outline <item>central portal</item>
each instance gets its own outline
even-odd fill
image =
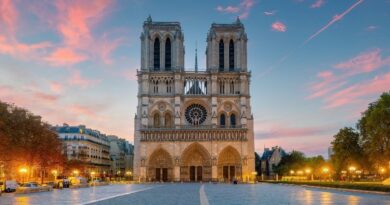
[[[204,147],[198,143],[194,143],[190,145],[183,151],[180,170],[180,177],[182,181],[189,181],[194,182],[211,180],[211,164],[210,155]]]

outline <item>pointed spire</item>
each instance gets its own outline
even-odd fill
[[[241,22],[239,16],[237,16],[236,23],[237,24],[241,24]]]
[[[198,66],[197,53],[197,40],[196,43],[195,56],[195,72],[198,72]]]
[[[147,19],[147,23],[148,21],[149,23],[153,21],[152,20],[150,13]]]

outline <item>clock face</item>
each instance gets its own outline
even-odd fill
[[[207,117],[207,113],[206,109],[202,105],[196,104],[192,104],[186,108],[185,115],[186,119],[190,124],[195,125],[199,125],[205,122],[205,121]]]

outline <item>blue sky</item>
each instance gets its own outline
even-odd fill
[[[354,126],[362,111],[383,92],[390,90],[390,0],[253,0],[205,1],[145,1],[141,0],[119,1],[112,0],[94,1],[31,1],[30,5],[20,1],[0,0],[0,99],[27,108],[52,124],[83,124],[108,134],[115,134],[131,141],[133,137],[133,120],[136,109],[136,98],[137,84],[135,75],[140,63],[140,36],[143,22],[150,13],[154,21],[177,21],[181,23],[185,38],[185,66],[190,70],[194,68],[195,45],[198,44],[199,67],[205,69],[205,56],[206,36],[211,23],[230,23],[240,16],[248,35],[248,66],[252,73],[251,88],[253,113],[255,118],[256,151],[261,153],[264,146],[268,147],[278,145],[289,151],[293,149],[304,151],[308,155],[321,154],[325,155],[333,135],[343,126]]]

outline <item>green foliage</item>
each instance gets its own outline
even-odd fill
[[[261,167],[261,158],[258,154],[258,153],[255,152],[255,169],[257,173],[258,176],[261,175],[261,169],[260,171]]]
[[[291,170],[303,169],[305,166],[306,159],[303,153],[298,151],[292,151],[292,152],[288,154],[283,157],[282,158],[279,164],[275,167],[274,166],[274,171],[280,175],[288,174],[290,171]]]
[[[384,92],[381,96],[377,102],[371,103],[366,111],[362,114],[362,118],[358,122],[357,126],[360,131],[362,138],[362,144],[365,152],[370,162],[376,166],[385,166],[389,164],[390,158],[390,92]]]
[[[348,127],[340,129],[338,133],[334,136],[334,140],[332,142],[333,150],[334,154],[331,157],[334,167],[336,174],[340,174],[341,170],[345,169],[346,170],[348,166],[353,165],[358,165],[362,166],[364,163],[360,163],[363,156],[362,154],[363,152],[360,142],[359,134],[355,129]]]
[[[9,170],[13,170],[19,166],[30,166],[28,167],[37,166],[44,170],[48,167],[62,162],[63,158],[61,154],[61,142],[58,138],[57,134],[50,130],[50,125],[42,121],[40,116],[35,115],[24,109],[0,101],[0,161],[3,161]]]

